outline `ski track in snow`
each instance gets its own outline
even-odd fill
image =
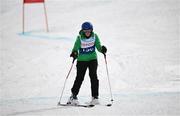
[[[114,94],[113,96],[115,97],[113,106],[109,107],[105,106],[96,106],[93,108],[81,108],[81,110],[86,110],[90,111],[93,109],[95,110],[91,112],[97,113],[101,115],[102,115],[106,114],[101,112],[98,113],[96,108],[100,108],[102,110],[107,109],[106,113],[110,115],[115,115],[116,113],[121,114],[130,115],[133,110],[132,108],[135,106],[140,108],[143,110],[135,112],[134,115],[138,115],[142,114],[147,115],[151,113],[152,112],[156,111],[156,113],[161,113],[159,114],[167,113],[172,110],[175,110],[173,109],[173,105],[168,105],[169,111],[164,110],[165,106],[158,105],[158,102],[160,104],[168,101],[172,98],[174,99],[178,99],[176,96],[180,94],[180,93],[176,92],[148,92],[146,93],[126,93]],[[36,98],[14,99],[5,101],[0,103],[0,106],[3,106],[3,110],[12,111],[13,111],[13,106],[16,106],[16,111],[12,113],[7,113],[8,116],[19,115],[37,115],[44,114],[44,112],[56,112],[57,114],[61,114],[60,110],[68,110],[66,111],[72,110],[71,112],[77,111],[77,107],[68,107],[56,106],[57,102],[54,101],[58,99],[57,97],[38,97]],[[80,102],[81,104],[86,102],[87,100],[87,96],[80,96],[81,101]],[[145,105],[147,109],[143,109],[141,105]],[[148,99],[153,99],[153,101],[148,101]],[[103,100],[108,101],[107,97]],[[21,107],[24,106],[23,111],[22,111]],[[103,103],[101,100],[101,104],[105,104],[107,103]],[[120,112],[116,111],[120,108]],[[157,104],[157,105],[156,105],[152,107],[153,104]],[[131,109],[129,110],[125,110],[126,108]],[[140,101],[141,103],[142,104],[138,105]],[[151,111],[151,112],[147,110],[149,110],[150,107]],[[116,110],[115,111],[117,112],[110,112],[112,111]],[[68,97],[69,96],[64,97],[67,99]],[[80,115],[78,112],[76,115]],[[10,104],[11,108],[7,106],[9,106]],[[158,108],[158,112],[157,110],[156,108]],[[167,98],[165,97],[170,96]]]

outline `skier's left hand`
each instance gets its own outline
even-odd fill
[[[104,54],[106,54],[107,50],[107,48],[103,45],[101,49],[101,52]]]

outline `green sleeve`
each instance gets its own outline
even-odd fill
[[[78,51],[80,47],[80,37],[78,36],[74,44],[74,46],[72,50],[73,51]]]
[[[97,35],[96,33],[95,35],[96,39],[95,44],[96,47],[99,52],[101,52],[101,43],[98,36]]]

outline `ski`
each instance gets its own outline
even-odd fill
[[[96,105],[92,105],[95,106],[104,106],[111,107],[113,105],[111,104],[98,104]]]
[[[104,106],[111,107],[112,105],[112,103],[104,104],[99,103],[101,104],[95,104],[97,105],[90,104],[86,102],[85,104],[88,106],[94,106],[92,107],[97,106]]]
[[[111,107],[112,105],[112,103],[106,103],[102,104],[102,103],[97,104],[93,104],[86,102],[84,103],[89,106],[89,105],[96,106],[104,106]]]
[[[106,104],[105,106],[109,107],[113,105],[110,103],[111,104]]]
[[[58,103],[58,106],[68,106],[77,107],[81,107],[90,108],[96,106],[94,105],[88,105],[76,104],[78,105],[66,104]]]

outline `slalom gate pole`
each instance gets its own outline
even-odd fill
[[[63,95],[66,84],[68,78],[72,69],[75,59],[73,59],[70,69],[65,79],[65,80],[62,91],[60,97],[59,101],[57,105],[61,104],[61,100]]]
[[[48,20],[46,7],[45,2],[43,3],[44,9],[45,18],[46,26],[46,31],[49,32],[48,24]]]
[[[113,100],[111,87],[109,74],[107,62],[106,55],[105,53],[103,54],[104,56],[106,67],[106,69],[108,81],[110,93],[111,98],[111,102],[112,104],[114,100]]]
[[[25,13],[24,9],[25,11],[25,6],[23,2],[22,11],[23,11],[22,14],[22,34],[24,34],[25,23],[24,22],[25,18],[24,20],[25,17],[25,15],[24,11]]]

